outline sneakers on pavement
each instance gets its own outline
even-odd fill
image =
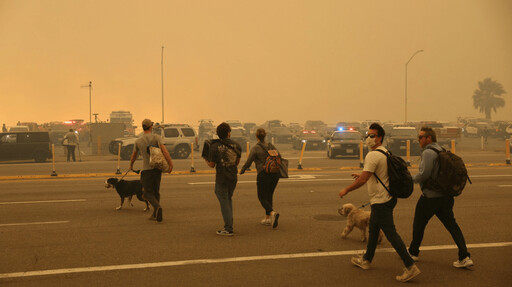
[[[263,225],[267,226],[271,226],[272,225],[271,223],[271,219],[269,218],[264,217],[266,218],[262,219],[260,223]]]
[[[453,261],[453,266],[457,268],[465,268],[475,265],[470,257],[467,257],[462,260],[458,260],[454,262]]]
[[[158,207],[156,211],[156,220],[157,222],[161,222],[163,218],[162,209],[161,207]]]
[[[216,231],[216,234],[222,236],[233,236],[233,232],[231,232],[224,230],[220,230]]]
[[[356,266],[357,266],[365,270],[366,270],[370,269],[370,263],[369,261],[364,259],[362,255],[359,257],[352,257],[351,259],[351,263]]]
[[[421,272],[417,266],[415,265],[417,264],[413,264],[410,268],[404,268],[404,271],[402,275],[400,275],[396,276],[396,280],[400,281],[401,282],[406,282],[412,279],[421,273]]]
[[[279,213],[275,212],[276,211],[272,211],[271,214],[271,224],[273,228],[276,228],[278,225]]]

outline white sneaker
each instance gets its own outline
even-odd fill
[[[272,225],[271,224],[271,219],[269,218],[264,217],[266,218],[262,219],[260,223],[263,225],[268,226]]]
[[[454,262],[453,261],[453,266],[457,268],[465,268],[475,265],[469,256],[462,260],[458,260]]]
[[[362,255],[359,257],[352,257],[351,259],[351,263],[356,266],[357,266],[365,270],[366,270],[370,269],[370,263],[369,261],[364,259]]]
[[[414,264],[409,269],[405,268],[403,274],[401,275],[396,276],[396,280],[403,282],[406,282],[412,279],[421,273],[421,272],[418,267]]]
[[[418,262],[419,260],[419,256],[415,256],[409,253],[409,254],[411,258],[411,260],[412,258],[414,262]]]

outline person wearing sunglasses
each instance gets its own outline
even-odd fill
[[[464,268],[473,266],[473,262],[467,249],[464,237],[461,230],[454,217],[453,209],[454,203],[454,198],[440,191],[436,186],[435,181],[439,172],[438,153],[431,149],[435,149],[440,152],[444,149],[437,143],[436,134],[432,128],[426,126],[421,128],[418,137],[419,145],[423,149],[419,166],[419,172],[413,177],[414,183],[419,183],[422,193],[416,205],[413,226],[413,237],[409,247],[409,252],[411,256],[415,261],[419,261],[419,248],[421,244],[426,226],[431,218],[436,215],[451,235],[458,248],[458,260],[453,262],[453,266],[459,268]]]
[[[387,166],[387,156],[378,150],[388,153],[387,149],[382,144],[385,136],[385,132],[381,125],[373,122],[370,126],[365,140],[366,144],[371,150],[365,157],[363,172],[360,174],[352,174],[355,181],[351,184],[340,191],[339,195],[341,199],[350,192],[359,188],[365,184],[368,186],[368,193],[370,197],[371,211],[369,226],[369,235],[366,252],[361,256],[352,258],[351,263],[363,269],[369,269],[374,256],[378,241],[379,231],[382,230],[391,244],[402,260],[405,267],[403,274],[396,276],[396,280],[403,282],[409,281],[421,273],[414,261],[409,254],[405,245],[395,228],[393,216],[393,210],[397,202],[396,198],[392,197],[374,175],[377,175],[385,185],[389,186],[389,180]]]

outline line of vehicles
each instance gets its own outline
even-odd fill
[[[256,129],[262,127],[267,131],[267,140],[272,141],[277,144],[289,144],[292,149],[300,150],[306,142],[305,150],[325,150],[328,158],[333,159],[339,157],[360,157],[360,144],[363,140],[369,125],[377,121],[349,122],[340,122],[335,125],[329,125],[319,120],[309,120],[303,125],[296,123],[285,124],[279,120],[270,120],[259,125],[252,122],[241,123],[237,120],[227,120],[232,128],[231,139],[239,143],[245,152],[249,141],[253,145],[256,140],[254,134]],[[433,127],[438,136],[438,142],[448,148],[452,139],[458,140],[463,136],[481,136],[501,138],[509,138],[512,134],[512,124],[508,122],[496,122],[492,123],[481,120],[461,120],[450,124],[425,121],[405,124],[401,123],[381,123],[386,131],[385,144],[392,153],[399,155],[405,155],[409,139],[411,155],[415,156],[420,154],[420,147],[416,144],[418,129],[422,126],[427,125]],[[32,159],[39,163],[51,158],[51,143],[58,145],[69,128],[74,128],[80,135],[81,140],[88,136],[87,125],[81,120],[49,123],[41,125],[31,124],[32,132],[28,125],[18,125],[21,129],[0,133],[0,160],[21,160]],[[199,121],[197,128],[187,124],[155,124],[153,131],[161,136],[165,145],[174,159],[185,159],[189,157],[192,150],[199,151],[204,140],[216,138],[216,125],[212,120],[204,119]],[[111,154],[117,155],[119,151],[122,159],[129,160],[133,151],[135,141],[139,135],[131,132],[124,132],[124,137],[114,139],[106,143]],[[133,122],[131,115],[120,111],[126,122]],[[363,157],[367,152],[366,146],[363,145]]]

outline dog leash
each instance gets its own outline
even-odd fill
[[[127,170],[125,174],[122,176],[120,180],[121,180],[131,171],[135,172],[137,174],[141,173],[140,172],[140,170],[129,170],[131,169]]]
[[[360,209],[365,207],[371,204],[369,203],[371,202],[368,202],[364,204],[360,207],[358,208]]]

